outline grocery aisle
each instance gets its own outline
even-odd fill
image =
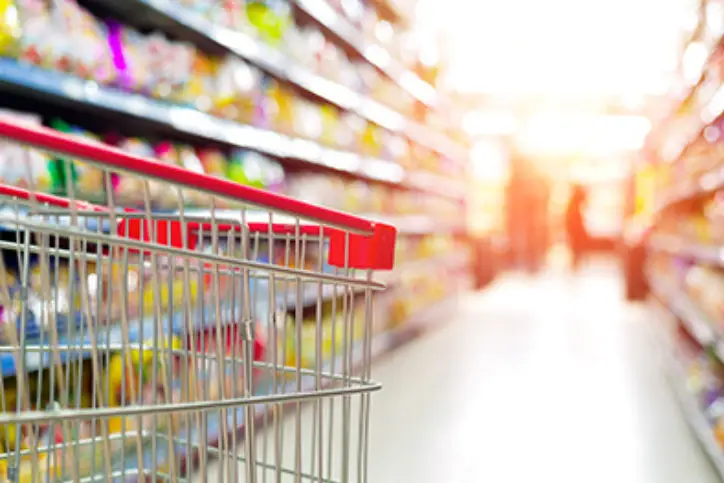
[[[372,422],[371,482],[497,482],[557,481],[562,482],[678,483],[685,481],[704,483],[719,481],[680,413],[657,360],[645,312],[622,301],[620,283],[614,266],[604,261],[592,262],[578,277],[559,270],[551,270],[539,276],[509,275],[501,278],[490,289],[467,298],[459,316],[445,327],[395,352],[375,366],[373,374],[386,386],[374,399]]]
[[[684,420],[668,384],[646,309],[624,303],[616,266],[608,260],[591,261],[577,276],[560,269],[550,269],[540,275],[508,274],[481,293],[465,295],[455,320],[441,321],[441,327],[390,353],[373,365],[373,375],[385,388],[373,396],[369,483],[478,483],[482,482],[509,483],[543,481],[601,483],[712,483],[720,481]],[[314,407],[309,403],[302,408],[302,463],[307,471],[315,457],[312,452]],[[284,421],[284,465],[294,469],[295,418],[291,409]],[[334,473],[339,475],[340,435],[335,437]],[[352,437],[355,442],[358,404],[352,405]],[[257,437],[257,458],[262,459],[265,442],[263,433]],[[217,481],[220,468],[212,461],[208,481]],[[339,402],[335,407],[335,433],[341,429]],[[325,421],[329,415],[329,406],[323,408]],[[281,481],[296,481],[290,476]]]

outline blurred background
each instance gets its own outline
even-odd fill
[[[381,482],[520,481],[554,475],[561,481],[708,482],[724,477],[724,274],[722,113],[724,109],[724,3],[720,0],[547,0],[23,0],[0,0],[0,117],[47,126],[179,166],[394,224],[399,230],[396,269],[378,275],[389,287],[378,298],[375,315],[375,373],[386,389],[374,399],[370,480]],[[102,179],[81,163],[59,160],[0,140],[0,180],[62,195],[70,175],[77,195],[92,202],[106,199]],[[112,188],[127,205],[141,204],[138,191],[120,181]],[[169,208],[161,193],[152,200],[156,210]],[[19,168],[25,159],[35,164],[34,173]],[[192,199],[188,208],[209,209]]]

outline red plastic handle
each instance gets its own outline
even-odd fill
[[[321,207],[270,192],[242,185],[231,181],[189,171],[185,169],[121,151],[115,148],[95,142],[66,135],[44,127],[12,123],[0,118],[0,137],[72,158],[81,159],[117,171],[123,171],[158,179],[214,195],[218,195],[240,202],[334,226],[324,228],[324,234],[330,238],[329,264],[341,267],[388,270],[393,268],[396,236],[396,230],[393,226],[379,223],[339,211]],[[71,201],[60,197],[39,193],[31,193],[23,189],[0,185],[0,194],[66,208],[71,207]],[[154,239],[144,220],[128,218],[124,219],[119,213],[119,233],[140,240],[141,226],[145,226],[143,241]],[[178,247],[183,245],[181,224],[177,221],[170,221],[171,227],[165,224],[157,233],[156,243]],[[287,224],[272,224],[271,231],[277,234],[294,233],[297,227]],[[106,208],[76,200],[76,209],[107,212]],[[270,227],[267,223],[249,223],[249,230],[268,232]],[[303,231],[312,234],[321,233],[321,227],[308,228]],[[170,240],[166,235],[170,231],[172,235]],[[364,233],[348,233],[347,230]]]
[[[84,160],[117,171],[123,171],[153,178],[253,205],[336,226],[344,229],[373,232],[373,223],[366,219],[339,211],[325,208],[266,191],[242,185],[232,181],[190,171],[183,168],[125,152],[110,146],[76,137],[72,137],[44,127],[13,123],[0,118],[0,136],[41,149]]]

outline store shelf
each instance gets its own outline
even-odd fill
[[[662,252],[684,257],[708,264],[720,266],[724,266],[724,247],[714,246],[709,246],[686,241],[678,236],[658,234],[651,237],[649,241],[650,248],[656,251]]]
[[[131,320],[127,325],[128,335],[130,344],[138,343],[151,338],[155,332],[162,334],[170,333],[180,336],[187,332],[186,320],[181,312],[164,317],[158,326],[152,316],[139,320]],[[58,330],[58,346],[70,348],[59,353],[63,362],[73,354],[73,358],[91,358],[92,341],[87,331],[87,324],[79,315],[72,327],[68,329],[66,321]],[[23,366],[27,372],[50,366],[54,356],[48,347],[47,332],[33,329],[34,336],[26,339],[26,346],[44,346],[43,351],[37,350],[27,351],[23,356]],[[95,325],[96,341],[99,349],[110,347],[120,347],[124,344],[122,326],[118,323],[107,325]],[[198,308],[194,312],[194,316],[190,318],[194,323],[193,329],[199,331],[217,327],[214,309],[210,308],[202,313]],[[317,304],[320,299],[319,289],[317,283],[305,283],[302,290],[301,306],[308,307]],[[17,370],[13,353],[3,351],[0,355],[0,376],[5,377],[15,375]],[[291,288],[288,292],[277,290],[276,294],[277,306],[293,310],[297,305],[296,289]],[[341,297],[343,293],[343,288],[335,288],[329,284],[322,287],[321,301],[331,300],[334,296]],[[222,308],[222,326],[238,323],[242,318],[237,308],[234,316],[228,309]],[[259,286],[259,290],[266,290],[265,286]],[[43,334],[43,338],[39,338],[38,334]],[[68,318],[62,317],[64,321]]]
[[[321,25],[330,30],[346,44],[355,50],[367,61],[378,69],[419,101],[431,107],[437,103],[437,95],[434,88],[393,59],[389,52],[379,45],[366,42],[360,31],[339,13],[325,0],[293,0],[296,5]]]
[[[399,233],[405,235],[423,235],[441,233],[464,233],[467,228],[462,224],[463,220],[439,219],[431,216],[421,215],[382,215],[370,213],[360,215],[364,218],[366,218],[394,226],[397,228]]]
[[[680,321],[690,335],[697,340],[702,347],[713,348],[720,360],[724,361],[724,335],[711,324],[686,294],[678,290],[667,289],[659,282],[652,282],[652,289],[655,295],[668,310]]]
[[[381,215],[373,213],[364,213],[357,216],[374,221],[394,226],[401,235],[422,235],[442,233],[465,233],[465,227],[457,220],[450,221],[425,215]],[[215,211],[216,220],[227,220],[241,223],[241,210],[232,210],[224,209]],[[266,223],[269,219],[269,213],[249,209],[244,216],[247,223]],[[184,210],[185,215],[210,219],[212,213],[207,209],[191,209]],[[274,213],[274,222],[285,224],[295,224],[297,220],[293,217]],[[2,213],[2,204],[0,204],[0,213]]]
[[[361,32],[345,18],[334,10],[326,0],[293,0],[296,5],[319,24],[333,33],[337,37],[404,89],[422,102],[430,106],[437,103],[437,99],[434,88],[414,74],[397,63],[387,51],[379,45],[366,42]],[[431,130],[425,126],[407,119],[402,119],[402,124],[400,128],[410,139],[419,144],[463,163],[467,157],[466,150],[450,139],[443,135]]]
[[[219,26],[188,8],[169,0],[130,0],[120,3],[113,0],[93,0],[111,11],[121,11],[156,28],[172,32],[183,28],[192,36],[202,38],[251,62],[279,79],[290,83],[315,96],[346,110],[355,112],[364,118],[387,129],[404,134],[414,141],[462,162],[467,158],[466,152],[446,137],[408,119],[377,101],[361,95],[349,88],[325,78],[295,63],[280,51],[263,43],[250,35]],[[361,53],[363,57],[377,67],[394,81],[417,97],[426,98],[428,103],[435,97],[435,89],[393,61],[388,53],[378,46],[364,46],[361,42],[361,35],[324,0],[299,0],[296,4],[316,20],[334,32]]]
[[[659,203],[656,211],[659,213],[663,212],[666,208],[684,201],[702,197],[712,193],[724,187],[724,168],[718,168],[708,172],[692,181],[683,182],[676,185],[663,195],[662,199]]]
[[[405,15],[393,1],[389,0],[370,0],[370,2],[381,16],[386,19],[393,22],[405,24],[409,22]]]
[[[377,275],[378,280],[389,285],[394,284],[400,281],[404,275],[411,274],[416,274],[421,272],[434,273],[439,273],[440,270],[445,270],[458,268],[470,265],[470,260],[462,253],[455,253],[447,255],[440,255],[420,260],[398,263],[398,267],[390,272],[383,272]]]
[[[700,98],[702,89],[708,88],[707,77],[720,69],[712,63],[718,62],[721,46],[724,41],[724,36],[719,41],[715,42],[702,66],[701,72],[695,83],[686,88],[682,95],[677,96],[678,100],[669,115],[656,127],[655,131],[667,130],[671,121],[681,117],[681,113],[690,110],[690,105],[696,101],[696,107],[702,109],[690,116],[690,120],[693,124],[685,128],[681,126],[676,129],[676,135],[684,133],[680,147],[672,156],[658,154],[667,162],[675,162],[685,153],[697,138],[701,136],[705,127],[713,122],[721,114],[724,107],[724,91],[720,85],[715,89],[709,89],[705,96]]]
[[[446,177],[425,173],[425,177],[437,179],[438,183],[418,183],[419,173],[407,172],[397,163],[381,159],[362,156],[355,153],[326,147],[316,142],[287,136],[271,131],[218,118],[188,107],[178,106],[101,85],[69,75],[20,64],[10,59],[0,59],[0,90],[32,96],[42,101],[69,106],[80,111],[99,111],[129,119],[140,119],[185,135],[218,142],[228,145],[259,151],[274,157],[299,161],[321,168],[348,174],[363,179],[387,183],[451,198],[458,200],[460,184]]]
[[[665,375],[675,395],[683,416],[713,464],[721,478],[724,480],[724,451],[714,437],[713,429],[698,402],[688,387],[685,371],[677,350],[676,345],[668,336],[668,324],[656,323],[651,335],[654,340],[654,350],[659,351]],[[662,306],[685,324],[687,331],[701,342],[714,334],[702,328],[708,324],[700,317],[694,305],[684,297],[680,291],[665,288],[660,282],[652,287]]]
[[[685,419],[696,436],[712,463],[720,477],[724,481],[724,452],[714,437],[713,429],[709,423],[705,415],[696,400],[687,387],[685,374],[681,364],[675,356],[669,352],[665,357],[668,358],[666,370],[669,382],[676,396]]]

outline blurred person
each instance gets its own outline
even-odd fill
[[[584,187],[579,184],[574,184],[572,188],[565,215],[565,226],[567,238],[571,255],[572,267],[574,270],[578,268],[584,255],[589,237],[586,229],[584,217],[584,211],[587,199],[587,194]]]
[[[506,201],[507,215],[506,224],[511,262],[516,267],[521,267],[530,271],[535,271],[541,266],[545,250],[546,231],[547,225],[548,187],[543,177],[538,173],[527,159],[518,155],[511,158],[511,168],[506,193]]]
[[[548,181],[542,174],[537,173],[535,177],[532,193],[533,201],[530,208],[532,212],[531,215],[534,224],[531,243],[533,251],[532,268],[537,271],[541,268],[545,261],[550,246],[549,229],[550,214],[549,210],[550,190],[550,186]]]

